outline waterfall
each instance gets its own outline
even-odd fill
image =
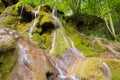
[[[55,28],[59,27],[60,30],[59,31],[62,36],[62,38],[67,46],[67,48],[70,48],[68,41],[64,34],[63,30],[64,28],[62,24],[58,18],[57,16],[57,12],[55,8],[55,6],[52,11],[52,16],[55,22]],[[52,63],[54,62],[51,62],[58,71],[59,72],[58,77],[62,79],[67,79],[76,80],[80,80],[74,76],[76,75],[69,75],[63,74],[62,70],[59,68],[59,64],[58,66],[56,62],[56,66],[55,64]],[[56,31],[54,31],[54,34],[52,42],[52,47],[50,51],[49,52],[50,54],[54,52],[55,41],[56,37]],[[77,50],[74,46],[73,42],[71,40],[71,43],[73,47],[74,52],[78,53],[80,55]]]
[[[111,80],[111,73],[110,69],[106,63],[101,60],[100,61],[103,67],[103,71],[106,78],[106,80]]]
[[[71,76],[67,75],[64,75],[60,68],[59,68],[57,64],[56,65],[57,70],[58,68],[59,74],[58,76],[62,79],[68,79],[66,78],[70,79],[69,78],[73,80],[80,80],[74,76],[76,75],[69,75]]]
[[[21,10],[20,15],[21,17],[23,12],[24,6],[24,4],[23,3]]]
[[[60,32],[68,48],[70,48],[69,44],[66,37],[65,36],[62,30],[63,26],[61,22],[60,21],[57,16],[57,12],[55,8],[55,6],[52,11],[52,17],[54,18],[55,24],[55,28],[58,27],[60,28]]]
[[[37,10],[33,13],[35,13],[35,19],[31,27],[30,28],[29,35],[31,41],[32,39],[32,34],[33,30],[37,23],[37,14],[38,14],[40,10],[40,5]]]
[[[76,53],[75,55],[79,58],[85,58],[82,54],[74,45],[74,43],[70,37],[68,37],[72,46],[72,51]]]
[[[58,77],[63,80],[65,79],[76,80],[80,80],[76,77],[74,76],[76,75],[69,75],[71,76],[63,74],[62,70],[59,68],[57,64],[55,65],[53,61],[50,59],[50,62],[58,71],[59,72]]]
[[[51,54],[55,53],[54,52],[55,43],[56,35],[56,31],[54,31],[54,34],[52,43],[52,47],[50,51],[48,52]]]
[[[29,68],[29,65],[32,60],[30,56],[26,53],[26,51],[28,48],[24,46],[20,43],[18,42],[19,53],[18,62],[18,67],[19,65],[18,71],[19,75],[22,75],[24,79],[25,80],[31,80],[29,75],[29,77],[27,76],[25,75],[27,75],[26,72],[27,72],[33,76],[30,76],[34,78],[35,76],[34,72]]]

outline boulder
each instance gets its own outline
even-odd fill
[[[17,49],[16,42],[12,36],[8,34],[8,33],[5,28],[0,27],[0,79],[2,80],[6,80],[8,76],[8,75],[14,66],[15,63],[17,58]]]

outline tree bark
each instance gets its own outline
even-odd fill
[[[106,4],[107,12],[109,16],[110,23],[110,27],[109,24],[105,16],[104,15],[102,8],[102,6],[100,0],[97,0],[99,5],[100,11],[101,14],[105,22],[107,28],[110,33],[113,40],[115,39],[115,32],[113,23],[112,19],[111,14],[109,11],[109,9],[108,5],[107,0],[106,0]]]

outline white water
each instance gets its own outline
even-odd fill
[[[111,80],[111,73],[110,69],[106,63],[102,61],[99,61],[102,63],[103,69],[104,74],[106,78],[106,80]]]
[[[79,50],[77,50],[77,49],[74,45],[74,43],[70,37],[69,36],[70,44],[71,42],[73,52],[75,52],[77,57],[82,58],[80,57],[85,58]]]
[[[22,45],[23,44],[18,43],[19,51],[19,64],[26,66],[24,63],[25,60],[28,64],[29,63],[31,62],[30,58],[27,54],[26,52],[27,48]],[[28,67],[25,68],[30,69]]]
[[[52,17],[54,18],[55,24],[55,28],[58,27],[60,28],[60,32],[68,48],[70,48],[69,44],[66,37],[65,36],[62,29],[63,27],[62,23],[60,21],[57,16],[57,12],[55,8],[55,6],[52,11]]]
[[[57,15],[57,11],[55,10],[55,6],[52,11],[52,17],[54,18],[55,24],[55,28],[59,27],[60,29],[60,34],[62,35],[63,41],[64,39],[66,46],[67,44],[67,48],[70,48],[69,44],[66,37],[65,36],[63,32],[62,27],[64,29],[62,24],[58,18]],[[57,64],[56,65],[52,63],[54,62],[51,62],[54,66],[55,67],[56,67],[59,72],[59,76],[58,74],[59,78],[64,79],[71,78],[69,79],[76,80],[80,80],[74,76],[76,75],[69,75],[71,76],[63,74],[62,70],[59,68]],[[56,37],[56,33],[54,30],[54,35],[52,43],[52,49],[50,50],[50,54],[54,52],[55,42]],[[74,46],[74,51],[80,55],[76,49]],[[72,44],[73,46],[73,43]]]
[[[37,18],[36,20],[37,16],[36,15],[38,14],[40,10],[40,5],[37,10],[38,11],[33,12],[35,13],[35,19],[31,27],[30,28],[29,35],[31,41],[32,39],[32,34],[33,30],[37,23]]]
[[[32,60],[28,54],[26,53],[27,47],[25,47],[20,43],[18,43],[19,53],[18,62],[19,68],[18,73],[23,76],[24,80],[32,80],[27,78],[29,77],[25,75],[25,71],[30,72],[32,75],[32,77],[35,77],[34,73],[32,72],[26,64],[30,64],[30,63]]]
[[[74,76],[76,75],[69,75],[71,76],[67,75],[64,75],[56,63],[56,67],[59,72],[59,75],[58,75],[60,78],[65,79],[69,78],[73,80],[80,80]]]
[[[24,6],[24,4],[23,3],[21,10],[20,15],[21,17],[23,12]]]
[[[51,54],[55,53],[54,52],[55,43],[56,37],[56,31],[54,31],[54,34],[52,43],[52,47],[50,51],[48,52]]]
[[[58,71],[59,72],[58,77],[62,79],[63,80],[69,78],[73,80],[80,80],[76,77],[75,76],[74,74],[69,76],[70,75],[67,75],[63,74],[63,73],[60,68],[59,68],[57,64],[55,65],[53,61],[50,59],[50,61],[52,64]]]

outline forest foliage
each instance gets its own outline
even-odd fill
[[[33,7],[36,7],[40,5],[41,4],[47,4],[51,5],[55,7],[59,10],[64,12],[66,15],[79,14],[86,14],[99,17],[103,19],[105,21],[106,27],[107,28],[109,33],[108,35],[111,35],[111,39],[115,40],[120,41],[119,39],[120,35],[120,7],[119,3],[120,5],[120,0],[18,0],[21,2],[25,4],[29,5]],[[5,0],[0,0],[0,4],[1,2],[2,1],[7,1]]]

